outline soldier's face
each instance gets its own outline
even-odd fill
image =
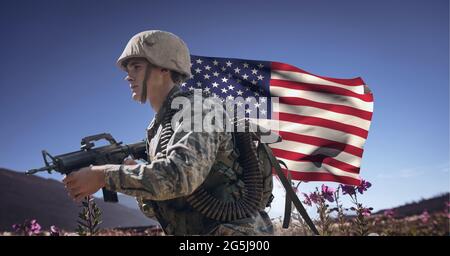
[[[129,82],[129,85],[132,92],[132,98],[137,101],[140,101],[141,97],[142,89],[145,77],[146,72],[148,73],[147,76],[146,87],[147,85],[147,93],[146,98],[151,101],[153,99],[158,96],[164,86],[164,82],[170,74],[168,70],[153,66],[147,69],[147,66],[150,65],[145,58],[133,58],[126,64],[127,74],[128,74],[125,79]]]
[[[149,64],[146,59],[142,58],[134,58],[130,60],[129,61],[126,66],[127,76],[124,78],[129,82],[129,86],[132,93],[132,98],[137,101],[139,101],[141,97],[143,82],[145,77],[145,73],[147,69],[147,65]]]

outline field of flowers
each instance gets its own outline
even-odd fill
[[[369,182],[363,180],[359,186],[340,185],[336,188],[332,188],[325,185],[318,187],[311,193],[301,193],[301,197],[305,206],[314,208],[317,212],[317,218],[313,220],[321,235],[328,236],[449,236],[450,218],[449,209],[450,205],[448,201],[443,206],[441,211],[430,213],[425,210],[420,214],[404,217],[399,216],[394,210],[387,210],[380,214],[372,214],[372,208],[362,203],[360,197],[373,185]],[[95,206],[84,202],[85,209],[80,213],[79,228],[76,232],[64,231],[53,225],[44,230],[37,220],[27,220],[23,223],[13,224],[11,232],[0,232],[0,235],[13,236],[70,236],[87,235],[110,236],[159,236],[165,234],[160,227],[146,227],[103,229],[97,227],[101,220],[100,210]],[[282,228],[282,218],[273,219],[275,235],[304,236],[312,236],[312,232],[297,212],[293,211],[291,216],[290,227],[286,229]],[[343,203],[344,199],[351,202],[351,207],[345,208]]]
[[[306,207],[312,207],[316,209],[318,217],[314,221],[321,235],[330,236],[421,236],[449,236],[450,218],[449,209],[450,205],[448,201],[442,207],[442,211],[430,213],[426,210],[419,214],[405,217],[399,216],[394,210],[390,209],[378,214],[372,214],[372,208],[363,204],[360,198],[372,185],[370,182],[363,180],[359,186],[355,186],[341,185],[336,188],[331,188],[325,185],[308,194],[302,193],[303,202]],[[290,229],[282,229],[282,219],[274,220],[276,234],[283,235],[313,235],[308,226],[303,221],[298,213],[292,213]],[[349,200],[352,206],[348,208],[343,207],[343,200]]]

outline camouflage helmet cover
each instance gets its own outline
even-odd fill
[[[190,54],[186,44],[177,36],[169,32],[157,30],[150,30],[148,31],[144,31],[137,34],[130,39],[123,52],[117,61],[117,65],[122,69],[126,71],[124,63],[126,60],[135,57],[142,57],[147,59],[152,64],[164,68],[178,72],[183,76],[183,80],[187,80],[191,76],[190,65]]]

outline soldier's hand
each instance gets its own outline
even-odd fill
[[[79,170],[71,173],[64,178],[63,181],[64,184],[69,193],[69,195],[73,200],[77,202],[81,202],[85,197],[93,194],[101,188],[105,186],[105,182],[104,166],[91,166],[89,167],[82,168]]]

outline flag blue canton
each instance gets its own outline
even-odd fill
[[[271,111],[270,91],[269,87],[271,62],[263,61],[257,61],[240,59],[208,57],[191,55],[191,78],[181,85],[182,90],[188,90],[201,89],[209,93],[213,97],[221,99],[222,101],[233,100],[239,105],[244,105],[246,110],[246,115],[256,110],[259,118],[269,119]]]

